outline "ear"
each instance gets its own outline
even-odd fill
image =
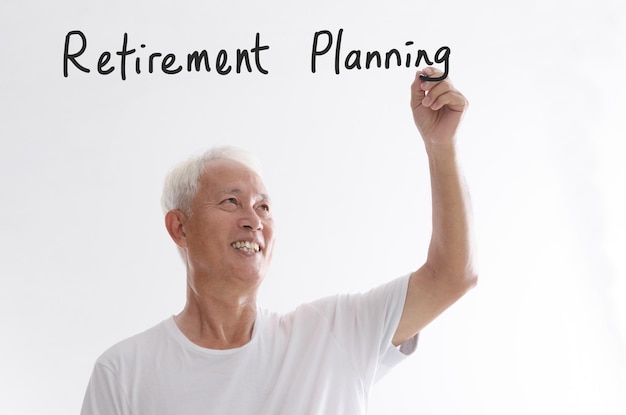
[[[166,228],[172,239],[178,246],[182,248],[186,247],[186,235],[183,226],[187,219],[186,215],[181,211],[176,209],[168,212],[165,217],[165,224]]]

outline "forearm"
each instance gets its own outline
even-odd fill
[[[432,233],[426,265],[432,273],[433,277],[446,281],[450,288],[468,289],[476,283],[476,271],[473,257],[474,253],[471,214],[470,197],[456,155],[456,147],[452,141],[445,144],[436,144],[426,143],[426,147],[429,163],[432,198]]]

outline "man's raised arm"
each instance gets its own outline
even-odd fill
[[[456,158],[456,132],[464,112],[468,106],[466,98],[456,90],[448,79],[438,82],[431,82],[420,79],[420,73],[430,77],[442,75],[433,68],[418,71],[411,87],[411,106],[415,123],[424,142],[429,162],[432,197],[432,234],[426,263],[412,274],[401,319],[393,339],[393,344],[400,345],[418,333],[428,324],[476,284],[477,278],[473,255],[473,247],[469,196]]]

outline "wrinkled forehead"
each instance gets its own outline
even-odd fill
[[[205,170],[200,179],[201,187],[212,193],[234,192],[241,193],[249,193],[257,197],[269,198],[266,187],[259,173],[243,163],[229,159],[214,159],[206,162]]]

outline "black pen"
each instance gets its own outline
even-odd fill
[[[442,76],[438,77],[429,77],[424,74],[420,74],[419,77],[421,80],[425,81],[434,82],[438,82],[443,80],[447,77],[447,73],[444,73]]]

